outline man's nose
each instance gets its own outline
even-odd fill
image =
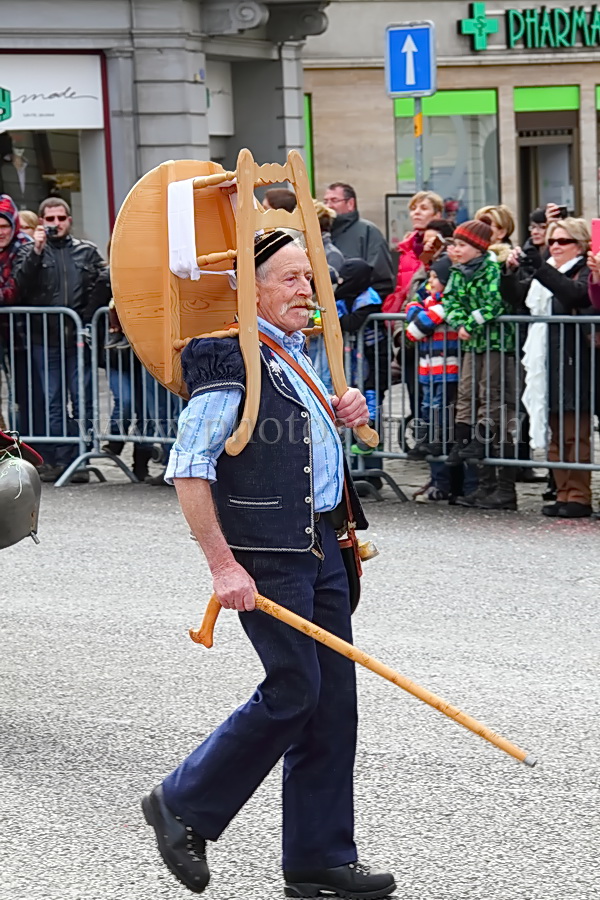
[[[313,291],[310,279],[305,276],[303,276],[301,280],[299,288],[299,292],[304,296],[312,296]]]

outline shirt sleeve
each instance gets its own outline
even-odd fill
[[[212,482],[216,481],[216,462],[223,450],[227,438],[232,434],[236,424],[238,408],[244,391],[238,388],[204,392],[192,399],[179,417],[177,438],[170,452],[169,460],[165,474],[165,481],[172,485],[175,478],[199,478]]]

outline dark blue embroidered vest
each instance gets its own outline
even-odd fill
[[[263,551],[309,552],[315,543],[315,527],[312,470],[313,464],[310,431],[310,415],[279,366],[268,365],[278,358],[267,346],[261,345],[261,397],[257,422],[251,441],[238,456],[230,456],[223,452],[217,463],[217,481],[212,486],[213,496],[224,535],[232,549]],[[245,388],[245,370],[238,342],[236,338],[215,339],[207,338],[192,341],[182,354],[183,373],[190,395],[233,387]],[[359,528],[368,527],[350,478],[348,479],[354,517]]]

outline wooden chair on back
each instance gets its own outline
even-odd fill
[[[216,163],[188,160],[166,162],[149,172],[136,184],[124,202],[115,224],[111,252],[111,277],[116,306],[124,330],[138,357],[159,382],[182,397],[188,397],[182,374],[180,351],[191,338],[238,334],[246,370],[247,383],[243,416],[235,433],[226,441],[226,453],[239,455],[251,437],[258,416],[261,372],[256,307],[254,240],[256,232],[285,228],[303,233],[322,312],[322,325],[335,393],[341,397],[347,390],[343,361],[343,340],[319,225],[303,159],[297,151],[291,151],[285,164],[258,165],[247,148],[239,153],[236,172],[228,172]],[[180,278],[169,269],[168,196],[170,183],[193,179],[195,248],[202,275],[199,281]],[[264,210],[254,199],[255,187],[288,181],[298,196],[295,211]],[[366,425],[356,431],[360,439],[373,448],[378,442],[378,435]],[[237,259],[237,293],[226,276]],[[236,330],[229,327],[237,313]]]
[[[257,319],[254,256],[254,239],[256,232],[285,228],[303,233],[313,273],[315,288],[321,307],[324,338],[335,391],[340,398],[347,390],[343,361],[343,340],[318,220],[310,190],[308,177],[303,159],[298,151],[290,151],[286,165],[272,164],[258,165],[249,150],[243,148],[238,157],[236,171],[196,179],[194,184],[200,188],[236,179],[238,198],[236,214],[238,315],[240,346],[247,372],[247,386],[244,413],[236,431],[226,443],[226,451],[234,456],[246,446],[256,424],[260,399],[260,363]],[[297,195],[297,208],[292,212],[280,209],[265,210],[255,203],[254,187],[289,181]],[[379,436],[366,425],[357,430],[359,438],[370,446],[377,446]],[[230,258],[231,250],[198,258],[198,265],[204,265]]]

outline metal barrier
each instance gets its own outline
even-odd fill
[[[154,445],[170,446],[176,437],[177,421],[183,402],[157,383],[141,365],[131,350],[103,350],[107,308],[97,311],[90,326],[84,326],[78,314],[66,307],[16,307],[0,307],[0,362],[3,375],[0,391],[0,424],[10,431],[18,432],[24,440],[38,448],[47,466],[56,470],[55,486],[60,487],[69,482],[78,470],[84,469],[102,481],[107,481],[102,470],[88,464],[95,459],[110,459],[134,482],[139,480],[134,472],[119,456],[111,442],[132,442],[135,447],[146,446],[150,454]],[[100,445],[105,439],[110,446]]]
[[[346,380],[366,392],[382,442],[374,452],[359,446],[349,434],[346,449],[354,479],[364,481],[378,498],[378,479],[386,481],[402,501],[407,499],[383,464],[385,460],[423,458],[434,465],[444,463],[456,442],[461,422],[486,450],[479,462],[488,466],[538,467],[586,472],[600,470],[594,424],[600,412],[600,316],[557,316],[551,317],[503,316],[493,324],[499,349],[493,349],[489,339],[481,353],[465,353],[460,340],[456,349],[455,371],[450,375],[449,362],[455,351],[445,331],[442,341],[408,342],[405,333],[405,315],[373,315],[355,335],[345,335]],[[131,348],[107,349],[105,344],[107,308],[99,310],[87,328],[76,313],[65,307],[18,307],[0,307],[0,347],[4,374],[1,398],[8,430],[18,431],[24,440],[37,446],[49,462],[63,468],[55,486],[66,484],[77,470],[84,466],[104,482],[102,471],[88,465],[93,459],[109,459],[135,482],[136,452],[147,458],[153,447],[160,446],[164,455],[174,441],[183,401],[158,384],[141,365]],[[538,372],[537,410],[531,430],[522,400],[526,374],[521,361],[523,346],[532,325],[538,327],[545,377]],[[120,450],[128,443],[134,446],[134,470],[120,458]],[[548,436],[534,452],[529,447],[529,431],[539,434]]]
[[[378,427],[382,444],[373,452],[361,458],[360,478],[381,476],[385,469],[364,469],[364,459],[395,460],[422,458],[434,464],[445,462],[461,430],[458,422],[470,427],[470,437],[478,440],[485,450],[483,458],[475,460],[486,466],[561,469],[583,472],[600,470],[595,438],[595,420],[600,415],[600,316],[502,316],[486,327],[486,345],[482,353],[465,352],[460,339],[456,353],[456,378],[450,376],[448,361],[455,354],[446,330],[441,345],[430,338],[419,342],[409,341],[405,333],[406,314],[373,314],[355,336],[356,377],[352,383],[365,392],[372,382],[378,404]],[[540,327],[545,374],[538,369],[534,425],[538,435],[537,449],[531,450],[529,416],[523,404],[525,382],[522,351],[531,326]],[[493,326],[497,332],[498,350],[493,349],[489,336]],[[436,452],[419,454],[415,447],[420,445]],[[365,331],[372,330],[369,346],[365,340]],[[545,440],[538,441],[541,428]]]
[[[178,419],[185,404],[183,400],[160,385],[141,364],[126,340],[117,348],[107,348],[104,339],[107,332],[108,308],[102,308],[95,313],[90,328],[92,370],[94,374],[93,385],[93,438],[95,451],[119,464],[133,481],[137,481],[136,466],[144,467],[149,456],[143,452],[161,445],[164,455],[176,438]],[[134,469],[129,469],[118,456],[127,442],[134,445]]]
[[[80,317],[67,307],[0,307],[0,342],[4,379],[3,390],[8,430],[19,432],[23,439],[37,447],[50,465],[63,470],[55,485],[65,484],[89,456],[88,448],[91,444],[92,411],[89,354]],[[91,468],[100,481],[105,481],[104,475],[98,470]]]

